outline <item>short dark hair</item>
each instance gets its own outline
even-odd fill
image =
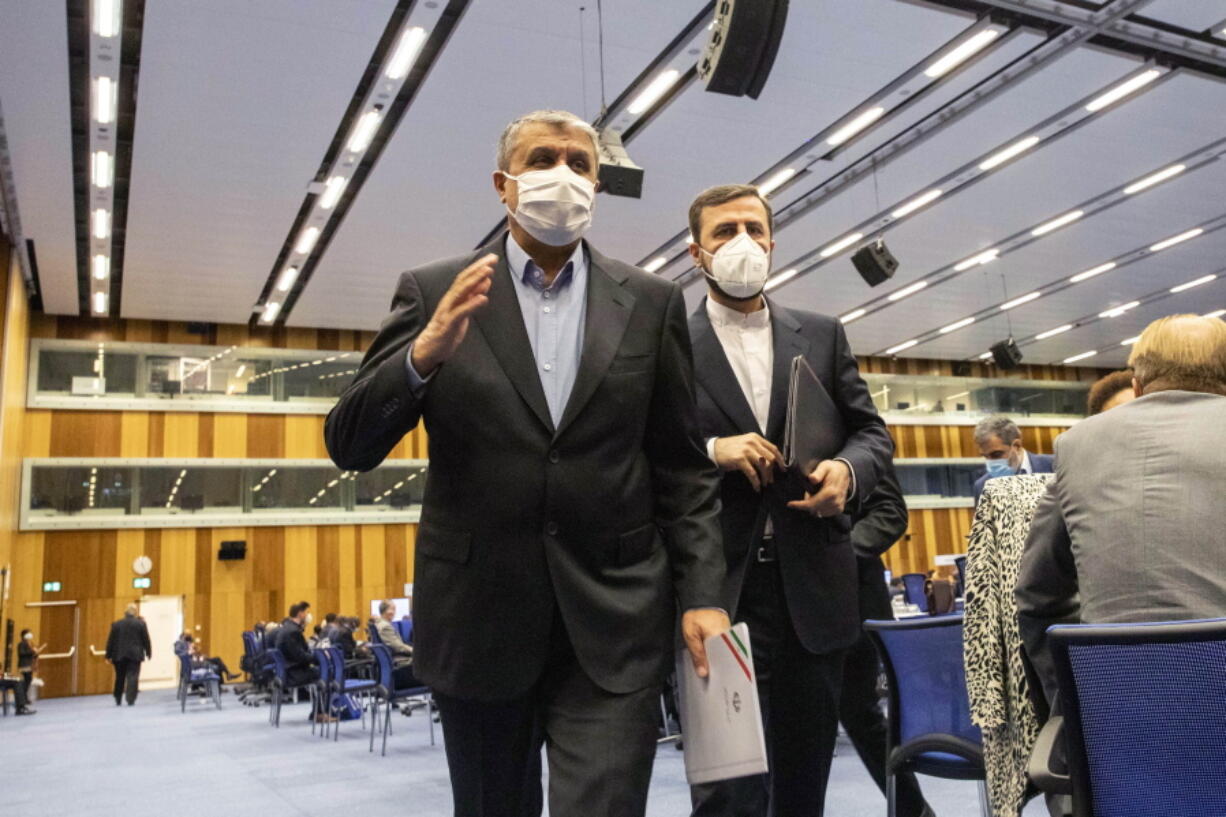
[[[324,620],[327,623],[333,623],[337,618],[337,614],[333,612],[330,612],[325,615]]]
[[[1090,388],[1087,401],[1087,415],[1092,416],[1102,413],[1106,404],[1121,392],[1132,389],[1133,374],[1130,369],[1112,372],[1096,381]]]
[[[31,630],[27,628],[25,628],[21,630],[20,637],[24,638],[26,634],[30,634]]]
[[[774,228],[772,207],[756,186],[741,184],[730,184],[711,187],[698,194],[691,204],[688,213],[690,233],[692,238],[696,243],[700,243],[702,211],[707,208],[721,205],[737,199],[749,196],[757,198],[766,210],[769,231],[773,237]]]

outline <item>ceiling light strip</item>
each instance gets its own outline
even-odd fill
[[[105,318],[111,311],[111,276],[113,265],[115,222],[115,176],[118,147],[119,94],[123,64],[123,0],[88,0],[89,34],[88,153],[87,196],[89,215],[85,259],[79,259],[79,265],[84,268],[89,315]]]

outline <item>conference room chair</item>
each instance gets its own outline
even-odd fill
[[[925,589],[927,578],[925,574],[919,573],[908,573],[901,576],[904,587],[904,597],[907,603],[917,605],[922,612],[928,612],[928,607]]]
[[[990,817],[980,729],[972,723],[963,665],[962,615],[951,614],[898,621],[869,620],[863,625],[880,653],[887,678],[889,719],[886,768],[888,817],[896,816],[896,775],[909,772],[947,779],[977,781],[981,814]]]
[[[318,649],[311,650],[319,672],[318,680],[311,688],[310,692],[312,699],[312,735],[317,724],[319,727],[319,735],[322,739],[328,736],[331,723],[327,718],[333,717],[333,698],[334,690],[333,667],[325,649]],[[326,716],[321,722],[320,715]]]
[[[185,713],[187,700],[190,695],[203,689],[218,710],[222,708],[220,693],[221,676],[210,668],[193,668],[190,654],[179,654],[180,670],[177,696],[181,704],[181,712]]]
[[[380,704],[385,708],[381,724],[382,736],[382,756],[386,755],[387,736],[391,728],[391,716],[395,702],[411,698],[424,697],[427,703],[426,712],[429,725],[431,745],[435,745],[434,724],[433,716],[434,706],[433,699],[429,688],[424,686],[396,689],[394,682],[392,657],[390,651],[386,646],[380,644],[370,646],[376,662],[377,685],[374,690],[375,695],[369,751],[373,752],[375,726],[380,724],[379,716]]]
[[[294,685],[289,684],[287,676],[287,667],[284,657],[279,649],[274,648],[266,650],[265,654],[272,671],[272,704],[270,708],[270,725],[279,728],[281,708],[284,699],[287,694],[291,696],[299,689],[306,688],[310,691],[315,685],[315,681]],[[311,703],[314,707],[314,697]]]
[[[381,638],[379,637],[376,624],[372,622],[368,622],[367,627],[368,641],[371,645],[382,644]]]
[[[1226,815],[1226,618],[1210,620],[1110,625],[1059,625],[1049,628],[1051,648],[1057,671],[1061,713],[1047,720],[1031,758],[1030,776],[1040,789],[1058,792],[1071,790],[1075,817],[1181,817],[1193,815]],[[1062,729],[1067,759],[1067,783],[1049,768]]]
[[[411,619],[402,618],[394,623],[400,637],[407,644],[412,644],[412,639],[413,628]]]
[[[336,695],[347,696],[357,696],[362,699],[360,706],[362,725],[365,730],[366,713],[373,698],[377,684],[376,680],[363,678],[349,678],[343,651],[337,646],[324,651],[327,655],[330,665],[333,686]],[[334,730],[334,741],[338,740],[341,721],[338,716]],[[372,734],[374,716],[372,712]]]
[[[967,560],[967,556],[960,556],[955,559],[955,565],[957,569],[957,575],[956,596],[960,598],[965,595],[965,575]]]

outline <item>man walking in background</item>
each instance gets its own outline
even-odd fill
[[[106,647],[106,659],[113,664],[116,676],[113,692],[116,704],[120,705],[125,695],[129,706],[134,705],[138,692],[140,665],[145,660],[151,658],[151,645],[147,625],[137,614],[137,605],[133,603],[126,607],[124,617],[112,624]]]

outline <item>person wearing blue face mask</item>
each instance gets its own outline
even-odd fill
[[[1012,420],[1004,416],[996,415],[980,421],[974,430],[974,441],[985,461],[986,471],[975,483],[975,500],[977,505],[987,479],[1024,474],[1053,473],[1053,457],[1049,455],[1032,454],[1023,447],[1020,429]]]

